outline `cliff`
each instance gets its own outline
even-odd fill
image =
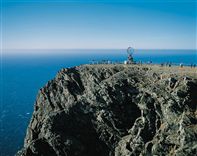
[[[35,104],[32,118],[28,127],[23,149],[17,153],[17,155],[24,156],[115,156],[146,155],[189,155],[194,156],[197,152],[197,80],[196,69],[174,67],[170,67],[127,65],[85,65],[77,67],[62,69],[53,80],[49,81],[39,92]]]

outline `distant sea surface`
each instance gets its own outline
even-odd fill
[[[0,130],[0,156],[12,156],[22,147],[27,127],[31,117],[33,110],[34,103],[39,89],[46,84],[47,81],[55,77],[56,73],[62,68],[75,66],[83,64],[88,64],[92,60],[100,60],[123,61],[127,59],[127,55],[126,50],[122,49],[123,50],[20,50],[4,50],[3,52],[1,73],[0,88],[0,121],[1,125]],[[197,64],[197,50],[137,50],[133,53],[135,61],[140,61],[144,62],[151,61],[158,64],[166,62],[170,62],[178,64],[182,63],[188,65],[192,63]]]

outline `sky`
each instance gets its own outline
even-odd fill
[[[1,0],[1,29],[2,49],[122,49],[129,46],[132,46],[137,49],[196,49],[196,29],[197,19],[196,0],[169,0],[153,0],[149,1],[141,0],[135,1],[121,0],[96,0],[80,0],[70,1],[62,0],[50,0]]]

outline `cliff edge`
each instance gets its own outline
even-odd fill
[[[197,77],[196,69],[173,67],[165,67],[140,65],[85,65],[61,70],[54,79],[48,82],[39,92],[35,103],[34,110],[30,123],[28,127],[23,149],[16,154],[23,156],[120,156],[145,155],[189,155],[194,156],[197,152]]]

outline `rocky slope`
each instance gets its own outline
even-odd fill
[[[17,153],[17,155],[24,156],[115,156],[150,155],[189,155],[194,156],[197,152],[197,78],[195,69],[189,72],[186,68],[185,72],[177,67],[165,68],[167,67],[128,65],[84,65],[82,66],[66,69],[62,69],[53,80],[49,81],[39,92],[34,108],[33,115],[28,128],[23,149]],[[185,78],[185,74],[190,76]]]

